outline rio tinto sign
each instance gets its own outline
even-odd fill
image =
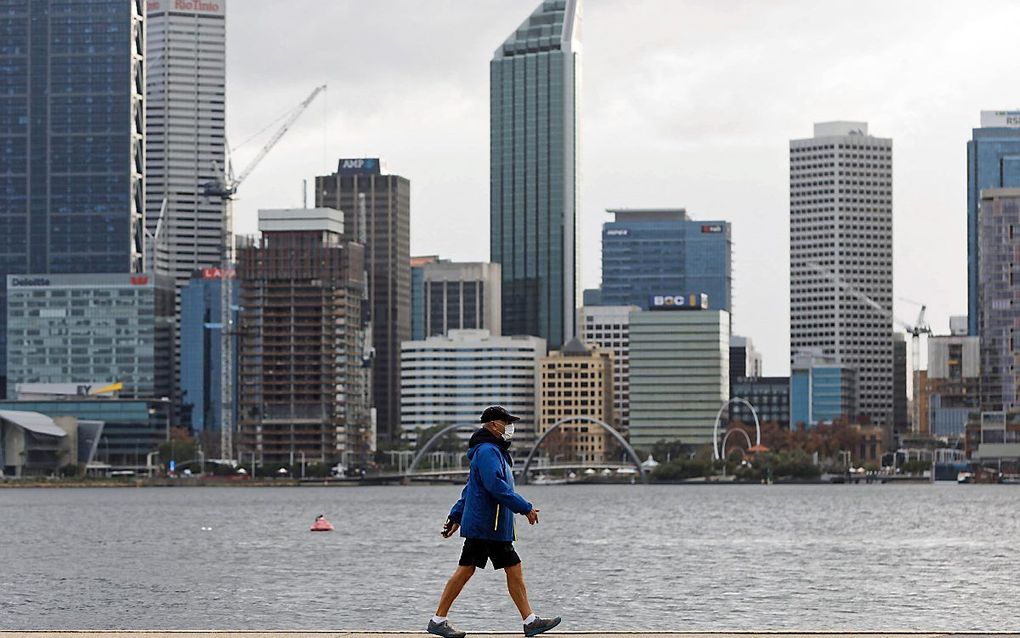
[[[152,13],[165,11],[184,12],[218,15],[224,15],[224,10],[225,0],[148,0],[146,6],[147,12]]]

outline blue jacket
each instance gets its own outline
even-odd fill
[[[509,445],[482,427],[471,438],[467,455],[470,462],[468,480],[460,498],[449,513],[450,520],[461,525],[460,536],[467,538],[506,541],[515,541],[513,514],[526,514],[533,509],[531,504],[515,492],[511,458],[507,449]]]

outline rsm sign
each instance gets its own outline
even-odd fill
[[[650,300],[649,306],[650,310],[708,310],[708,295],[704,293],[693,293],[684,295],[653,295]]]
[[[370,174],[380,174],[380,160],[377,158],[344,158],[339,161],[339,174],[342,176],[347,175]]]

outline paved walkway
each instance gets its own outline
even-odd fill
[[[411,636],[427,636],[426,632],[295,631],[264,632],[260,631],[55,631],[21,632],[0,631],[0,638],[222,638],[407,638]],[[600,638],[604,636],[615,638],[731,638],[859,638],[954,638],[1011,637],[1020,638],[1020,633],[988,633],[902,632],[898,633],[880,632],[815,632],[795,633],[773,632],[745,632],[741,633],[717,632],[586,632],[553,631],[543,636],[568,636],[572,638]],[[496,638],[519,638],[521,633],[470,632],[467,636],[490,636]]]

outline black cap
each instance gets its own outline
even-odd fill
[[[480,422],[485,423],[498,420],[510,423],[520,420],[520,417],[511,414],[503,407],[498,405],[494,405],[486,408],[483,412],[480,418]]]

